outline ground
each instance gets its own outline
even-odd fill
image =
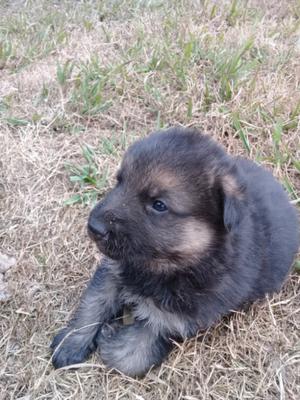
[[[138,400],[181,399],[190,400],[261,399],[295,400],[300,398],[300,350],[299,343],[300,313],[299,276],[295,270],[280,294],[222,321],[203,335],[179,345],[161,367],[153,370],[143,379],[135,380],[106,369],[95,355],[78,369],[53,370],[48,347],[52,337],[66,322],[100,257],[86,234],[86,220],[92,205],[114,183],[114,175],[124,151],[132,141],[158,128],[177,124],[199,128],[223,144],[229,152],[251,158],[272,171],[285,187],[295,205],[299,204],[300,190],[300,0],[170,1],[166,0],[42,1],[2,0],[0,4],[0,249],[2,264],[0,288],[3,292],[0,309],[0,399],[48,399],[133,399]]]

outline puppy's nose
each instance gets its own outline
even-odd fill
[[[103,238],[108,234],[108,230],[106,226],[103,222],[97,220],[91,219],[90,219],[88,223],[88,230],[94,235],[99,236],[102,238]]]

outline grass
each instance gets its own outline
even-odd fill
[[[64,205],[72,205],[78,203],[88,204],[91,203],[95,203],[100,195],[103,194],[103,190],[107,188],[107,176],[109,171],[108,168],[106,169],[100,174],[95,161],[95,151],[90,147],[86,145],[82,147],[82,153],[86,163],[83,165],[78,165],[70,163],[66,165],[66,167],[70,174],[70,181],[77,184],[81,193],[75,194],[65,201]],[[105,149],[112,150],[112,146],[111,142],[107,140],[105,143]]]
[[[295,205],[300,206],[300,96],[299,85],[300,57],[299,32],[300,2],[296,0],[278,2],[250,0],[202,1],[194,2],[146,0],[34,2],[2,2],[0,26],[0,253],[16,257],[18,263],[0,277],[9,287],[13,297],[1,305],[0,332],[0,400],[14,399],[122,399],[157,400],[161,399],[204,400],[248,399],[263,400],[297,400],[300,395],[298,380],[300,369],[299,328],[299,274],[293,273],[281,293],[263,303],[254,305],[247,313],[238,313],[196,338],[178,346],[161,367],[150,372],[143,380],[133,380],[106,370],[96,355],[79,369],[54,371],[51,366],[48,346],[55,332],[65,324],[100,256],[86,235],[86,222],[90,207],[111,187],[123,153],[130,143],[156,129],[177,124],[199,128],[223,144],[231,153],[246,156],[265,166],[282,182]],[[299,272],[299,258],[294,270]]]

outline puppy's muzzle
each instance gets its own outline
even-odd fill
[[[105,224],[99,221],[96,221],[90,220],[88,224],[88,230],[92,235],[97,236],[102,239],[106,236],[107,236],[108,232],[107,228]]]
[[[93,239],[102,240],[107,240],[109,233],[109,232],[105,223],[101,221],[91,218],[90,217],[88,224],[88,231],[90,235]]]

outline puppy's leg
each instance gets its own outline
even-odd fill
[[[171,350],[172,344],[170,340],[154,332],[148,324],[144,321],[136,321],[134,324],[126,326],[119,326],[115,324],[111,324],[105,327],[99,333],[96,340],[101,358],[108,367],[117,369],[127,375],[132,377],[145,375],[152,366],[159,365]]]
[[[68,365],[83,362],[95,348],[94,340],[97,333],[102,324],[112,318],[118,311],[120,307],[120,303],[118,297],[119,290],[118,267],[112,260],[105,259],[96,271],[82,297],[79,306],[67,327],[61,330],[54,338],[51,347],[53,354],[52,361],[55,368],[59,368]]]

